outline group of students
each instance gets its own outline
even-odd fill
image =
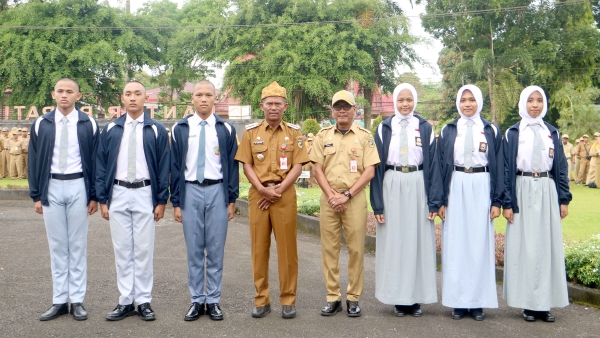
[[[381,162],[371,183],[371,202],[377,222],[376,279],[376,296],[382,303],[394,305],[396,315],[422,316],[419,303],[437,303],[434,218],[437,214],[442,220],[442,305],[453,308],[452,319],[461,319],[468,314],[478,322],[484,319],[483,308],[498,308],[495,269],[495,248],[493,220],[502,214],[507,220],[503,293],[509,306],[523,309],[525,321],[542,320],[553,323],[551,308],[568,306],[568,299],[561,226],[561,220],[568,215],[568,205],[572,198],[569,188],[568,167],[559,131],[543,120],[547,110],[547,100],[542,88],[533,85],[522,90],[518,105],[521,121],[506,130],[504,137],[498,127],[480,116],[483,106],[482,90],[473,85],[464,85],[457,93],[456,104],[460,117],[444,126],[437,142],[430,124],[414,113],[417,101],[417,91],[409,84],[400,84],[394,91],[395,115],[378,125],[375,137]]]
[[[353,130],[351,113],[356,105],[351,93],[343,91],[335,95],[332,103],[335,120],[349,129],[322,129],[310,157],[325,195],[321,198],[323,263],[329,301],[320,314],[329,316],[341,311],[339,285],[339,240],[342,223],[355,223],[360,228],[366,221],[365,184],[371,183],[371,202],[377,222],[376,297],[383,303],[393,305],[396,316],[422,316],[421,304],[437,302],[434,218],[439,215],[443,219],[442,304],[454,308],[452,318],[460,319],[469,314],[476,320],[484,320],[483,308],[498,308],[495,278],[493,220],[501,214],[508,220],[505,259],[504,294],[509,306],[523,308],[525,321],[555,321],[549,309],[568,305],[560,219],[566,217],[571,198],[566,162],[558,129],[543,121],[548,106],[543,89],[533,86],[522,91],[518,107],[522,120],[502,134],[496,125],[480,117],[484,99],[480,89],[472,85],[461,87],[455,103],[461,116],[444,127],[437,142],[432,126],[414,112],[419,98],[413,85],[401,84],[394,91],[395,115],[380,124],[373,138],[366,129]],[[294,318],[297,266],[295,218],[281,217],[289,209],[295,215],[295,192],[290,188],[309,159],[298,126],[283,123],[281,117],[287,105],[285,89],[275,83],[264,89],[262,107],[267,121],[247,126],[238,152],[235,127],[212,113],[215,100],[215,86],[206,79],[195,84],[192,100],[197,113],[187,116],[173,127],[170,143],[167,130],[142,111],[146,97],[145,86],[135,81],[126,84],[121,99],[128,113],[106,124],[101,133],[94,119],[74,107],[81,94],[75,80],[61,78],[52,92],[58,108],[34,121],[29,148],[29,185],[36,212],[43,214],[50,250],[53,287],[53,305],[39,320],[50,320],[70,312],[76,320],[88,319],[82,303],[86,292],[86,256],[88,217],[100,208],[103,219],[109,220],[117,270],[118,304],[105,318],[116,321],[135,314],[145,321],[156,319],[150,304],[152,297],[155,223],[163,217],[169,194],[174,207],[174,220],[182,222],[188,261],[188,284],[192,304],[184,318],[188,322],[206,314],[213,320],[224,319],[220,305],[224,249],[228,221],[232,219],[239,188],[238,161],[244,163],[244,171],[252,184],[250,224],[252,245],[253,275],[257,292],[252,317],[262,318],[271,311],[267,276],[271,230],[277,234],[283,318]],[[364,229],[355,229],[355,238],[349,264],[352,279],[348,289],[348,316],[361,316],[357,301],[362,291]],[[338,179],[349,162],[350,184]],[[281,135],[271,130],[270,124],[281,127]],[[345,137],[351,134],[360,135],[361,141]],[[281,144],[281,156],[274,151]]]

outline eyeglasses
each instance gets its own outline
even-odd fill
[[[347,104],[343,105],[336,105],[332,107],[334,111],[338,111],[338,112],[343,110],[346,111],[350,111],[353,107],[353,105]]]

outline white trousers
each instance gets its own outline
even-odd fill
[[[87,196],[83,177],[75,180],[62,180],[50,179],[48,191],[49,206],[43,206],[43,214],[50,252],[53,287],[53,304],[60,304],[67,303],[69,299],[73,303],[83,302],[86,291],[87,275],[87,265],[86,254],[87,250],[88,214]]]
[[[135,301],[138,305],[144,303],[151,302],[151,295],[153,284],[153,260],[155,229],[151,187],[147,186],[142,188],[132,189],[114,185],[111,202],[109,208],[110,226],[115,256],[118,288],[120,293],[119,304],[128,305]]]

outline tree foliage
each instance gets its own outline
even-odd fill
[[[317,120],[313,119],[308,119],[303,122],[302,127],[302,133],[307,135],[311,132],[314,136],[315,135],[319,132],[321,128]]]

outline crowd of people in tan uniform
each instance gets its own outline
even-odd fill
[[[19,180],[27,178],[27,157],[30,135],[28,128],[20,128],[14,127],[10,130],[6,127],[2,127],[0,135],[0,180],[8,176],[12,180],[19,179]]]
[[[585,134],[580,138],[576,140],[575,146],[569,142],[569,135],[565,134],[562,138],[564,149],[569,165],[569,178],[577,184],[582,184],[592,188],[596,188],[600,187],[600,175],[596,175],[596,168],[600,166],[600,132],[595,132],[591,141],[589,135]]]

